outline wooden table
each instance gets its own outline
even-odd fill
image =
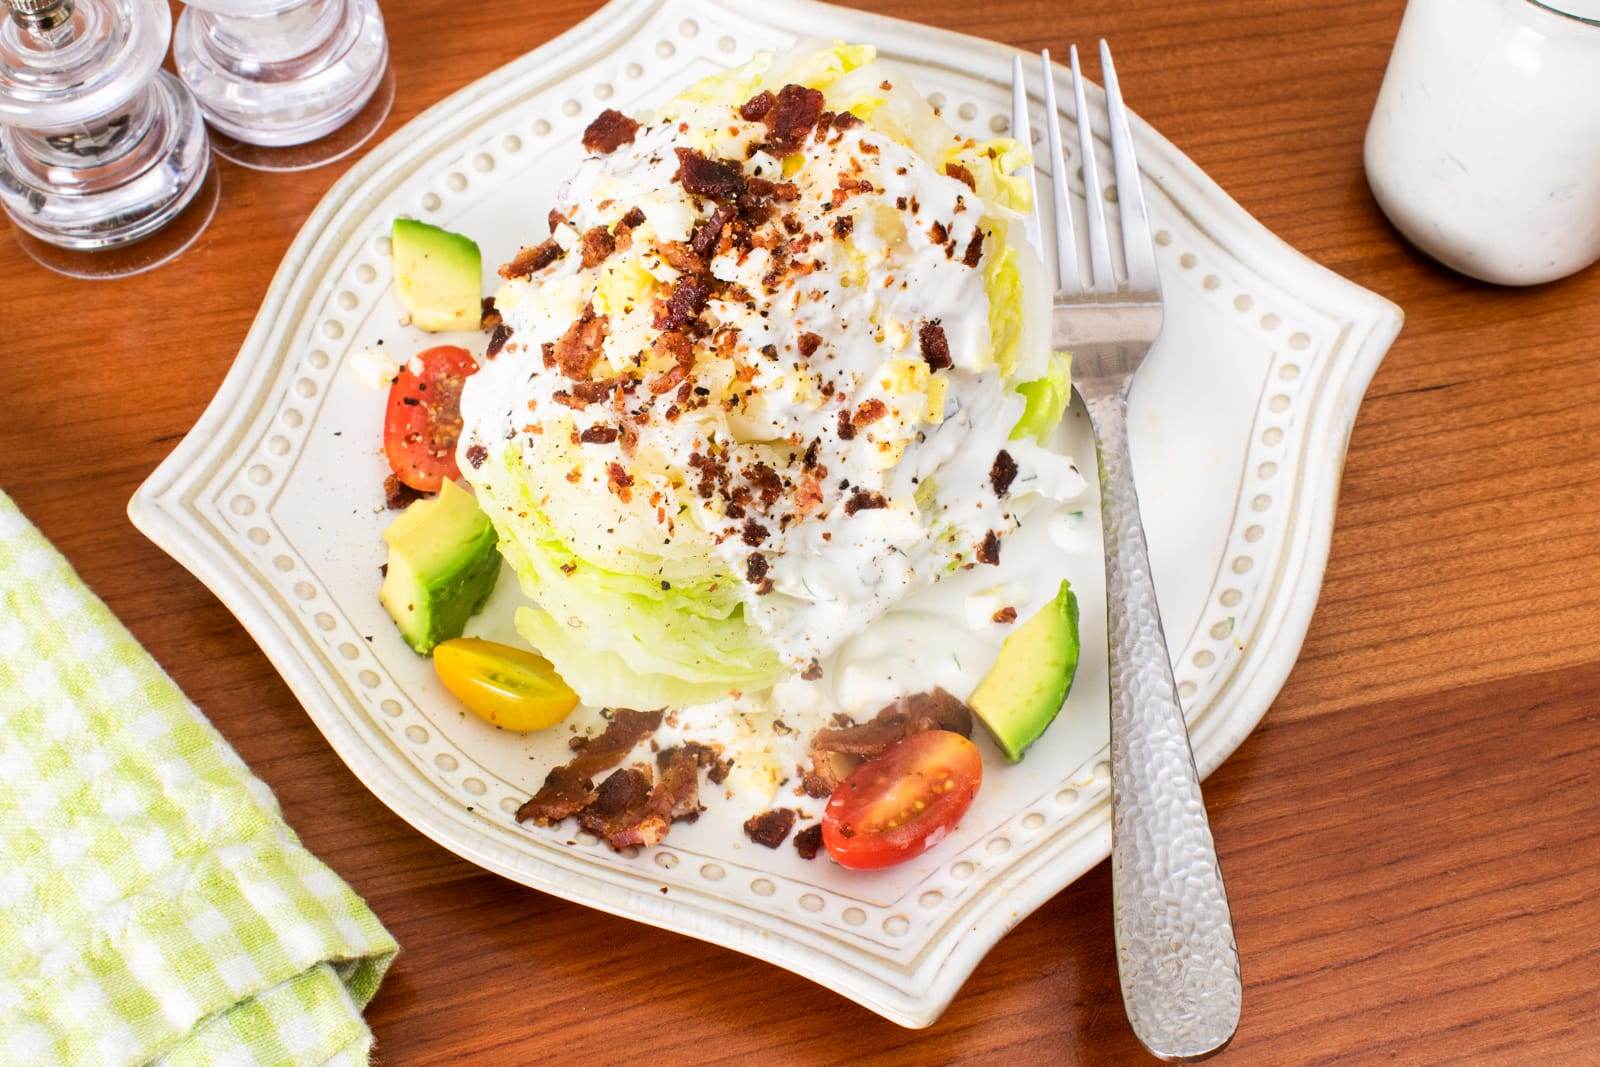
[[[1600,359],[1600,271],[1532,291],[1493,290],[1453,275],[1410,252],[1376,209],[1361,174],[1361,139],[1402,7],[1400,0],[1162,0],[881,0],[870,7],[1030,48],[1112,37],[1129,101],[1257,217],[1308,255],[1403,306],[1408,323],[1371,388],[1354,431],[1324,590],[1299,664],[1261,727],[1206,785],[1231,896],[1247,986],[1243,1024],[1226,1060],[1244,1063],[1600,1063]],[[9,416],[0,421],[0,481],[278,794],[304,841],[365,895],[405,948],[370,1011],[383,1062],[949,1062],[957,1059],[1121,1064],[1140,1057],[1119,1005],[1104,864],[1045,906],[996,947],[937,1026],[906,1032],[812,984],[749,958],[554,899],[477,870],[409,829],[353,780],[243,630],[200,584],[131,529],[123,508],[134,489],[199,416],[231,362],[284,249],[343,165],[287,177],[222,166],[224,200],[209,231],[181,260],[145,277],[106,284],[71,283],[35,267],[10,240],[0,239],[0,359]],[[389,0],[386,7],[400,87],[388,128],[579,20],[592,2]]]

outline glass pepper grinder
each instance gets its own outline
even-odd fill
[[[187,0],[178,25],[173,57],[180,76],[195,94],[211,126],[213,145],[220,154],[242,165],[263,170],[299,170],[322,165],[348,154],[368,139],[387,117],[394,93],[385,26],[376,0]]]
[[[10,18],[0,17],[0,202],[22,247],[49,268],[77,277],[116,277],[149,269],[178,255],[205,228],[216,206],[218,184],[210,160],[206,130],[196,101],[177,78],[159,68],[171,35],[171,14],[165,0],[2,0]]]

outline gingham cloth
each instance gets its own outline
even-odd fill
[[[373,1040],[361,1014],[398,948],[359,896],[297,842],[270,793],[4,493],[0,493],[0,1065],[75,1064],[366,1064]]]

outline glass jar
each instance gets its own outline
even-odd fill
[[[1409,0],[1365,140],[1365,167],[1376,200],[1397,228],[1423,251],[1462,273],[1502,285],[1531,285],[1563,277],[1600,260],[1600,0]]]

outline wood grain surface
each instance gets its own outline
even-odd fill
[[[1529,291],[1494,290],[1453,275],[1412,253],[1376,210],[1361,173],[1361,139],[1400,15],[1401,0],[986,0],[879,0],[873,9],[1034,49],[1111,38],[1128,100],[1268,227],[1318,261],[1401,304],[1408,322],[1371,388],[1354,430],[1325,585],[1299,664],[1260,728],[1206,785],[1209,807],[1230,890],[1246,981],[1243,1025],[1224,1063],[1600,1063],[1600,365],[1600,271]],[[1110,936],[1109,881],[1103,865],[1027,919],[993,951],[937,1026],[907,1032],[813,984],[732,952],[600,914],[488,875],[423,839],[375,800],[345,770],[244,631],[198,582],[132,530],[123,510],[133,490],[199,416],[229,366],[288,242],[344,165],[297,175],[256,174],[223,163],[221,209],[196,248],[154,274],[113,283],[75,283],[40,270],[0,234],[0,355],[7,411],[0,418],[0,481],[278,794],[303,840],[364,894],[404,947],[370,1013],[383,1063],[759,1063],[1142,1062],[1121,1011]],[[579,0],[385,0],[399,90],[388,128],[573,24],[594,7]]]

